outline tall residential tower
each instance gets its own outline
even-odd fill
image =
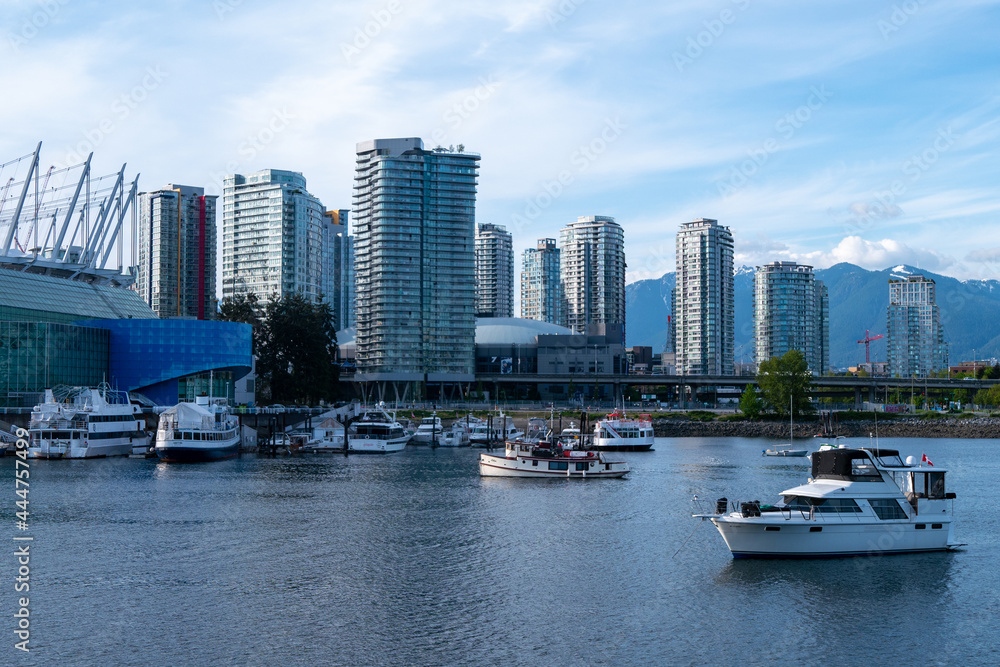
[[[358,380],[393,381],[396,391],[406,392],[415,382],[424,384],[425,395],[473,380],[476,294],[475,271],[475,205],[479,154],[437,148],[426,151],[420,138],[375,139],[357,144],[353,215],[354,219]]]
[[[216,311],[216,196],[205,196],[203,188],[170,184],[158,191],[141,194],[139,200],[139,251],[136,289],[143,299],[161,318],[180,316],[213,319]]]
[[[825,373],[829,366],[829,302],[826,288],[821,281],[817,281],[812,267],[791,262],[774,262],[757,268],[754,277],[754,335],[756,359],[758,364],[796,349],[802,352],[810,370],[819,374]]]
[[[354,326],[354,282],[353,259],[353,237],[349,235],[348,217],[350,211],[343,209],[326,211],[324,218],[322,239],[323,243],[323,269],[322,292],[326,301],[330,304],[334,314],[335,328],[339,330]]]
[[[887,349],[889,375],[900,377],[926,377],[935,371],[948,367],[948,351],[939,308],[936,304],[936,285],[934,281],[919,275],[911,275],[904,279],[889,279],[890,302],[888,308]]]
[[[546,238],[537,240],[536,248],[529,248],[524,251],[521,278],[521,303],[520,317],[537,320],[563,326],[565,321],[564,309],[565,305],[560,273],[560,250],[556,247],[556,239]]]
[[[492,224],[479,224],[475,240],[476,268],[476,317],[487,317],[508,318],[513,317],[514,283],[512,236],[504,226]]]
[[[734,375],[734,276],[733,269],[734,249],[733,238],[728,227],[719,226],[717,220],[700,218],[682,225],[676,237],[676,284],[672,297],[673,320],[671,328],[676,359],[677,373],[681,375]]]
[[[566,304],[565,325],[576,333],[587,333],[587,324],[615,324],[625,329],[625,271],[624,232],[611,216],[584,216],[562,229],[560,237],[561,251],[560,265],[561,277]]]
[[[225,177],[223,197],[223,298],[253,291],[262,304],[272,295],[279,297],[300,293],[315,302],[323,291],[323,247],[322,242],[324,209],[320,201],[306,190],[306,179],[298,172],[267,169],[246,175],[235,174]]]

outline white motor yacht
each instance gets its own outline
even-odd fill
[[[146,447],[148,441],[144,420],[139,406],[130,403],[127,393],[113,390],[105,384],[97,388],[59,386],[45,391],[45,401],[32,409],[29,425],[29,457],[46,459],[63,458],[90,458],[131,455],[134,446]]]
[[[388,413],[381,402],[376,408],[367,412],[353,424],[348,439],[348,451],[352,453],[389,453],[402,451],[411,437],[393,415]]]
[[[409,441],[415,445],[424,445],[431,444],[434,439],[440,440],[443,432],[442,422],[440,418],[435,415],[423,418]]]
[[[582,479],[605,478],[619,478],[629,473],[630,468],[627,462],[608,458],[600,452],[564,449],[558,445],[551,446],[546,443],[534,443],[518,440],[506,441],[505,452],[501,454],[481,453],[479,464],[480,475],[486,477],[577,478]]]
[[[594,429],[593,449],[609,451],[648,451],[654,443],[652,420],[650,414],[642,414],[637,418],[631,419],[616,410],[603,419],[596,421]]]
[[[953,529],[953,493],[945,491],[946,471],[928,464],[916,464],[911,456],[904,464],[896,450],[836,448],[814,452],[812,456],[812,476],[806,484],[782,491],[781,500],[771,506],[757,501],[733,503],[734,511],[729,511],[727,498],[717,500],[716,514],[700,514],[695,517],[712,520],[735,558],[822,557],[881,555],[950,550],[962,545],[955,541]]]

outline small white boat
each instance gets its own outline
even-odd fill
[[[581,443],[581,430],[571,421],[569,426],[563,429],[557,439],[557,443],[564,447],[571,448],[578,448]]]
[[[789,443],[786,445],[777,445],[772,449],[766,449],[761,453],[765,456],[780,457],[807,457],[808,451],[804,449],[794,449],[792,444],[793,440],[793,411],[790,396],[790,432]]]
[[[433,440],[441,438],[443,431],[442,423],[441,419],[435,415],[423,418],[409,442],[415,445],[423,445],[432,444]]]
[[[608,451],[648,451],[654,443],[652,420],[650,414],[642,414],[636,419],[631,419],[616,410],[603,419],[596,421],[594,429],[593,449]]]
[[[456,422],[442,432],[438,434],[437,445],[443,447],[458,447],[469,445],[468,437],[468,433],[464,425],[460,422]]]
[[[201,396],[194,402],[183,402],[161,413],[154,449],[160,460],[171,463],[202,462],[220,460],[237,456],[241,442],[239,419],[229,411],[226,399]]]
[[[600,452],[565,449],[557,445],[549,447],[547,443],[532,443],[520,440],[506,442],[504,454],[481,453],[479,464],[480,475],[486,477],[565,478],[590,479],[599,478],[621,478],[630,471],[628,462],[610,459]]]
[[[550,428],[546,419],[538,417],[529,418],[527,428],[523,439],[528,442],[536,443],[544,441],[548,439],[550,434]]]
[[[497,415],[492,418],[492,422],[484,422],[475,426],[469,434],[470,443],[474,446],[484,446],[501,441],[521,439],[525,433],[516,427],[512,418],[499,411]]]
[[[352,453],[390,453],[402,451],[405,447],[411,436],[405,432],[401,424],[396,420],[394,415],[386,411],[383,404],[379,403],[374,409],[367,412],[353,424],[348,436],[348,451]]]
[[[106,383],[97,388],[59,386],[45,391],[45,401],[33,408],[29,423],[29,457],[43,459],[72,458],[93,458],[115,456],[129,456],[135,447],[142,449],[148,447],[148,436],[144,430],[145,422],[138,405],[131,404],[127,393],[112,390]]]
[[[954,540],[953,493],[946,492],[945,481],[946,471],[931,465],[917,464],[911,456],[904,464],[895,449],[832,448],[812,454],[812,476],[806,484],[782,491],[780,500],[773,505],[752,502],[732,503],[737,511],[728,511],[728,498],[720,498],[716,504],[716,513],[694,515],[713,522],[735,558],[820,557],[879,555],[951,550],[963,545]]]

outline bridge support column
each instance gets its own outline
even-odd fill
[[[856,386],[855,389],[855,410],[860,411],[862,407],[861,388]]]
[[[875,398],[876,388],[874,384],[868,387],[868,403],[875,403]]]

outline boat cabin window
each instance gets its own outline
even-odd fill
[[[941,499],[946,499],[945,486],[945,472],[910,472],[910,487],[916,498]]]
[[[551,461],[548,465],[549,470],[562,470],[564,471],[568,470],[568,462]]]
[[[817,513],[858,513],[862,510],[853,499],[847,498],[815,498],[799,496],[784,496],[786,508],[799,511],[808,512],[812,509]]]
[[[885,520],[906,519],[907,515],[900,506],[896,499],[888,498],[867,500],[880,520]]]
[[[899,455],[897,454],[888,454],[884,452],[878,452],[879,455],[876,457],[880,465],[887,467],[903,467],[904,465]]]

